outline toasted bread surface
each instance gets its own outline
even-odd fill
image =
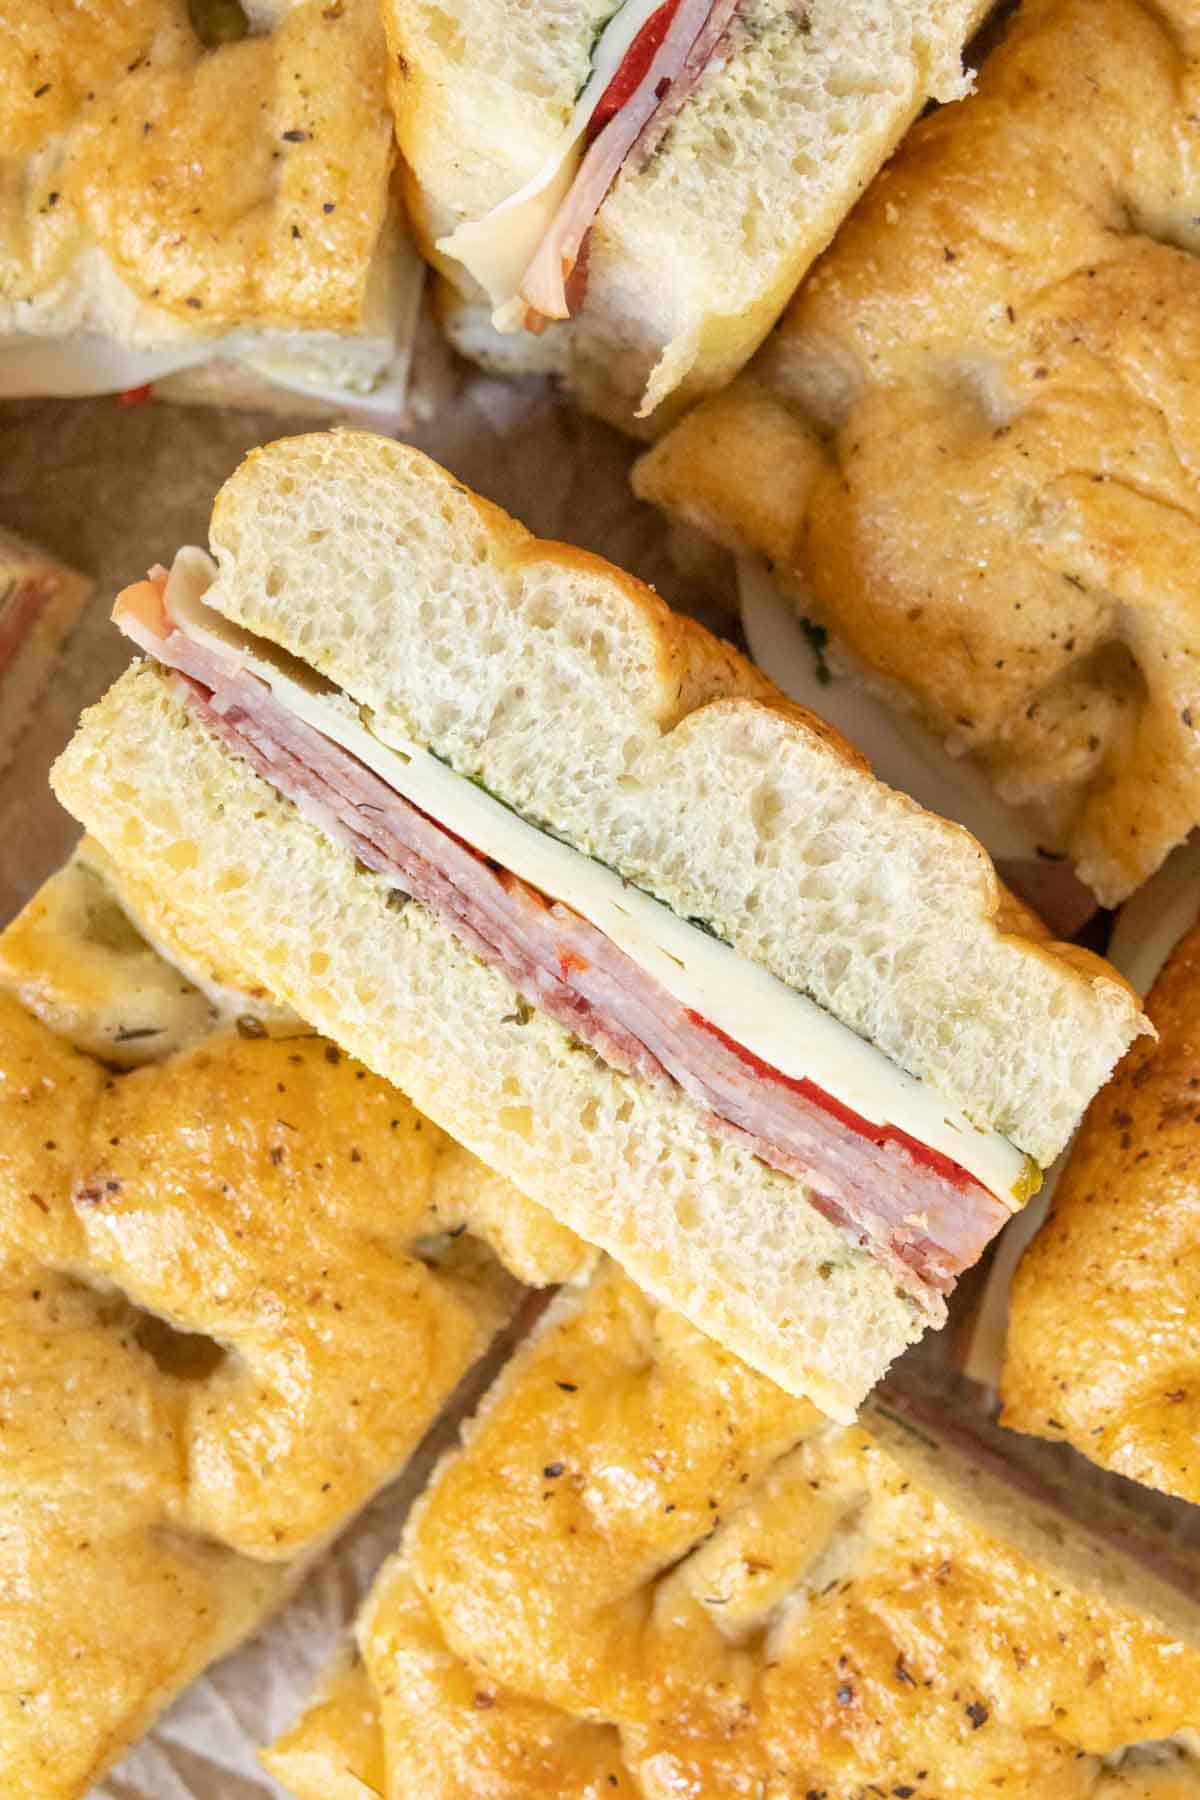
[[[1130,1052],[1090,1109],[1057,1188],[1050,1217],[1026,1252],[1014,1280],[1003,1377],[1004,1419],[1016,1429],[1069,1442],[1094,1462],[1194,1503],[1200,1501],[1200,987],[1200,928],[1193,928],[1175,950],[1151,992],[1148,1011],[1160,1038]]]

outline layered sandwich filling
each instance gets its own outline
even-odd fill
[[[387,738],[349,697],[275,646],[232,626],[202,600],[213,568],[200,551],[182,552],[168,580],[162,572],[120,596],[115,617],[133,640],[173,672],[188,706],[221,741],[390,887],[401,902],[424,906],[513,989],[510,1022],[519,1029],[538,1008],[619,1073],[688,1095],[710,1129],[799,1181],[813,1204],[884,1265],[934,1319],[944,1315],[944,1295],[1036,1184],[1036,1168],[1006,1138],[976,1126],[805,996],[597,862],[514,811],[421,746]]]
[[[526,184],[480,220],[467,223],[439,241],[438,249],[461,263],[489,293],[498,330],[541,330],[550,321],[569,318],[577,301],[585,243],[600,207],[621,170],[644,162],[655,150],[670,122],[709,68],[729,52],[733,22],[749,0],[622,0],[603,28],[592,51],[591,69],[558,146]]]

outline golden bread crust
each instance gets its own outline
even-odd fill
[[[1200,452],[1200,413],[1191,376],[1200,348],[1200,281],[1193,143],[1200,79],[1195,10],[1183,0],[1146,8],[1135,0],[1028,0],[982,71],[977,94],[916,126],[806,283],[747,377],[642,460],[636,486],[728,543],[771,559],[780,577],[879,676],[904,686],[946,742],[977,757],[1009,799],[1039,809],[1049,843],[1069,850],[1084,877],[1110,905],[1137,886],[1200,816],[1200,623],[1191,576],[1200,535],[1194,472]]]
[[[514,1304],[517,1287],[479,1240],[473,1206],[480,1188],[486,1231],[504,1214],[497,1182],[384,1082],[303,1027],[284,1038],[208,1032],[197,1045],[123,1076],[58,1035],[8,992],[0,992],[0,1487],[6,1495],[0,1589],[20,1602],[0,1607],[0,1761],[11,1800],[75,1800],[187,1680],[256,1625],[301,1573],[309,1557],[401,1463]],[[150,952],[108,936],[109,962],[93,957],[78,916],[57,899],[35,918],[32,907],[0,942],[0,986],[29,990],[70,1033],[92,1038],[112,1007],[113,959],[134,970]],[[516,1221],[529,1268],[550,1257],[564,1233]],[[508,1191],[512,1210],[537,1210]]]
[[[1020,1431],[1067,1441],[1102,1466],[1192,1502],[1200,1499],[1200,928],[1195,926],[1179,944],[1153,988],[1147,1009],[1160,1039],[1135,1046],[1091,1106],[1054,1197],[1051,1215],[1026,1253],[1014,1281],[1003,1379],[1004,1421]]]
[[[270,6],[271,28],[210,49],[194,34],[185,0],[92,0],[84,7],[20,0],[7,12],[0,66],[0,323],[73,322],[89,284],[98,280],[96,260],[158,317],[203,335],[247,324],[350,332],[363,326],[368,276],[388,216],[393,151],[382,31],[370,0],[309,0]]]
[[[859,1429],[834,1429],[717,1350],[606,1267],[583,1299],[564,1302],[488,1398],[460,1453],[445,1461],[366,1606],[356,1634],[364,1669],[354,1674],[361,1723],[372,1691],[389,1800],[530,1800],[535,1795],[629,1792],[660,1800],[674,1794],[791,1796],[813,1790],[833,1800],[902,1789],[916,1800],[977,1800],[982,1792],[1070,1800],[1124,1791],[1099,1757],[1134,1741],[1167,1736],[1200,1718],[1200,1652],[1011,1547],[925,1489]],[[289,1779],[288,1755],[334,1753],[328,1716],[309,1715],[279,1749],[275,1769]],[[1180,1756],[1169,1792],[1200,1793],[1200,1764]],[[559,1789],[539,1777],[547,1744],[572,1772]],[[617,1738],[577,1743],[583,1724]],[[321,1792],[296,1782],[302,1800]]]

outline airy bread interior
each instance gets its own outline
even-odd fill
[[[988,5],[979,0],[757,0],[731,27],[732,55],[714,61],[653,154],[617,177],[589,239],[587,297],[564,335],[568,378],[588,407],[629,430],[659,429],[699,395],[723,385],[762,340],[800,278],[927,99],[952,99],[963,94],[962,46]],[[603,0],[561,0],[533,16],[511,0],[480,0],[456,9],[453,27],[433,0],[388,0],[385,10],[393,52],[403,59],[392,79],[398,136],[413,173],[410,205],[427,247],[465,219],[478,219],[520,187],[556,148],[575,98],[587,77],[591,42],[611,9]],[[478,290],[462,267],[441,258],[438,265],[469,295]]]
[[[252,454],[219,494],[211,533],[221,575],[209,598],[222,613],[299,655],[370,709],[380,726],[417,740],[514,807],[663,900],[684,918],[696,918],[963,1108],[977,1124],[1003,1133],[1043,1164],[1053,1159],[1141,1023],[1135,1000],[1107,965],[1078,951],[1039,945],[997,926],[998,887],[988,858],[971,837],[869,777],[860,758],[821,722],[785,701],[746,660],[597,557],[540,542],[410,447],[365,435],[342,433],[290,439]]]

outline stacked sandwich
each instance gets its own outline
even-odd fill
[[[87,716],[53,776],[57,793],[139,885],[167,893],[184,924],[399,1086],[444,1127],[689,1318],[778,1382],[846,1421],[893,1357],[944,1312],[956,1279],[1027,1198],[1143,1021],[1129,989],[1090,953],[1052,944],[1004,897],[978,844],[881,784],[835,734],[785,701],[749,663],[609,565],[533,538],[415,451],[375,437],[337,434],[289,439],[252,454],[217,500],[210,556],[192,549],[117,600],[116,619],[146,655]]]

